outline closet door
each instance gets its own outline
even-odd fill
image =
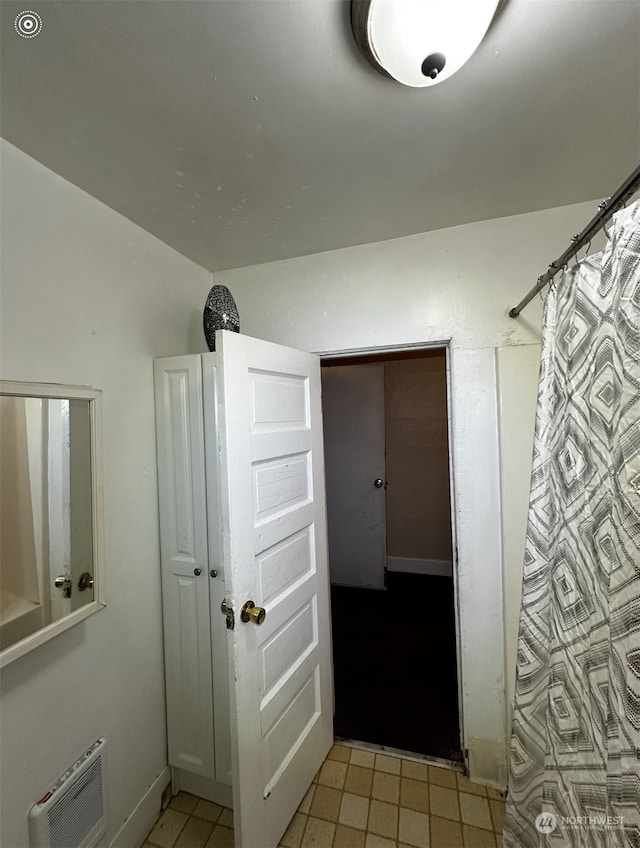
[[[385,455],[385,399],[384,366],[380,364],[361,364],[347,366],[325,367],[322,372],[326,482],[328,493],[329,558],[331,583],[344,586],[384,589],[387,560],[386,537],[386,494],[383,482],[386,478]]]
[[[230,701],[230,720],[236,848],[275,848],[333,743],[332,713],[333,709],[325,504],[319,358],[312,355],[221,330],[216,334],[220,476],[220,508],[228,625]],[[248,601],[267,613],[260,624],[241,614]]]
[[[207,545],[205,473],[202,385],[200,356],[183,356],[154,360],[158,468],[160,499],[161,556],[169,758],[169,764],[211,779],[215,778],[214,755],[209,580]]]

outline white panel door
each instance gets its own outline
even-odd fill
[[[322,368],[322,394],[328,513],[329,555],[331,582],[338,585],[383,589],[386,563],[386,498],[384,485],[377,489],[375,480],[385,482],[384,366],[377,363]]]
[[[208,541],[210,586],[212,658],[214,683],[213,688],[213,702],[215,737],[214,747],[216,781],[232,785],[232,771],[229,720],[228,655],[226,624],[223,615],[217,614],[225,597],[225,566],[222,548],[222,529],[220,511],[219,450],[218,428],[217,373],[217,353],[202,354],[202,358],[207,504]]]
[[[319,358],[312,355],[221,330],[216,334],[220,459],[222,544],[228,605],[234,610],[235,628],[229,631],[230,699],[235,831],[237,848],[275,848],[332,745],[332,685]],[[241,608],[249,599],[267,612],[262,625],[241,621]]]
[[[202,393],[200,355],[158,359],[154,363],[160,504],[162,592],[163,598],[169,764],[211,779],[215,777],[213,720],[209,584],[207,549],[206,502]]]

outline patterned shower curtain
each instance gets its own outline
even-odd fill
[[[518,649],[516,695],[511,743],[509,788],[503,844],[506,848],[620,846],[640,848],[640,202],[614,216],[606,248],[573,268],[546,300]]]

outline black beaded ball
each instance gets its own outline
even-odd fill
[[[208,294],[203,313],[203,325],[205,337],[210,351],[215,351],[215,333],[219,328],[239,333],[240,329],[240,322],[238,310],[233,297],[226,286],[219,284],[213,286]]]

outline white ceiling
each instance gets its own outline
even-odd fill
[[[348,1],[340,0],[73,0],[44,2],[2,0],[2,135],[20,149],[212,271],[284,258],[608,196],[640,160],[640,0],[506,0],[479,50],[455,76],[432,88],[407,89],[369,68],[351,38]],[[44,28],[34,39],[19,38],[13,20],[25,7],[40,13]]]

